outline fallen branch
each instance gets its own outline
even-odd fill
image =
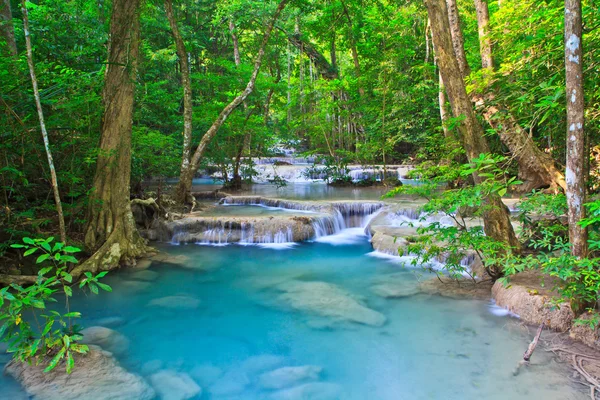
[[[537,345],[541,335],[543,329],[546,323],[542,323],[539,327],[533,340],[529,345],[527,349],[523,355],[523,359],[519,362],[516,368],[513,372],[513,376],[517,376],[520,370],[523,365],[528,365],[531,357]]]

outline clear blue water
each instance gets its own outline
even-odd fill
[[[114,272],[105,279],[115,290],[98,296],[78,296],[73,307],[85,313],[83,323],[89,326],[106,317],[121,317],[126,323],[113,328],[130,340],[129,349],[118,359],[127,369],[144,375],[152,365],[188,373],[203,384],[203,399],[372,399],[390,400],[407,399],[529,399],[563,400],[585,398],[570,385],[562,368],[546,352],[539,350],[534,354],[532,366],[514,378],[511,374],[531,338],[514,318],[493,316],[486,301],[457,300],[421,294],[397,299],[380,298],[371,290],[373,284],[394,280],[408,286],[417,284],[418,274],[396,263],[370,256],[371,248],[365,236],[358,236],[338,243],[301,243],[290,249],[278,250],[247,246],[210,247],[194,245],[166,246],[161,249],[175,256],[187,256],[184,266],[154,263],[149,270],[157,273],[156,279],[147,285],[132,284],[136,275],[127,271]],[[365,306],[384,315],[387,321],[381,326],[373,326],[321,316],[306,309],[293,308],[282,296],[284,286],[322,281],[341,290]],[[329,385],[313,386],[314,391],[300,397],[259,387],[260,373],[281,366],[298,366],[313,365],[323,368],[318,381]],[[197,309],[166,309],[149,305],[152,301],[167,296],[188,296],[201,301]],[[224,375],[212,385],[196,371],[207,366]],[[2,399],[15,399],[13,382],[0,379]]]

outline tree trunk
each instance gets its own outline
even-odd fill
[[[12,57],[16,57],[18,53],[16,43],[13,24],[12,19],[12,14],[10,4],[10,0],[0,0],[0,33],[5,42],[5,47],[7,55]]]
[[[190,72],[187,53],[184,42],[179,30],[173,11],[172,0],[164,0],[166,14],[171,28],[171,32],[176,45],[176,51],[178,56],[181,73],[181,81],[184,91],[184,116],[183,148],[182,161],[180,171],[180,181],[183,177],[188,176],[188,170],[190,167],[190,159],[192,135],[192,94]],[[182,203],[188,200],[185,196],[187,196],[189,192],[179,192],[174,194],[178,201]]]
[[[456,0],[446,0],[446,2],[448,13],[448,18],[452,40],[452,44],[458,65],[462,76],[465,77],[470,74],[470,68],[466,58],[466,55],[464,49],[464,40],[460,23],[460,18]]]
[[[492,70],[494,67],[492,55],[492,50],[491,41],[489,35],[489,12],[487,0],[474,0],[476,10],[478,26],[478,31],[480,46],[480,54],[481,56],[482,68]]]
[[[139,10],[140,0],[113,0],[110,30],[110,49],[103,93],[104,110],[101,137],[99,146],[100,150],[93,185],[93,190],[89,200],[88,219],[85,241],[88,248],[95,251],[94,255],[74,269],[73,274],[77,277],[87,270],[94,273],[115,268],[122,264],[135,264],[135,258],[147,252],[146,244],[137,231],[131,210],[130,201],[131,144],[132,118],[137,61],[139,50]]]
[[[49,143],[48,133],[46,129],[43,111],[41,103],[37,80],[34,66],[32,49],[26,1],[22,0],[22,8],[24,31],[26,42],[27,59],[31,78],[38,116],[48,162],[51,178],[51,183],[58,216],[60,237],[62,242],[66,243],[66,235],[64,218],[58,185],[57,178],[52,155]]]
[[[339,76],[337,71],[332,64],[330,64],[324,56],[311,44],[303,40],[299,32],[294,34],[288,34],[288,41],[306,55],[315,66],[324,79],[329,80],[337,79]]]
[[[567,113],[567,132],[566,185],[566,191],[568,210],[569,236],[572,255],[581,258],[586,257],[588,248],[587,241],[588,236],[587,229],[577,224],[585,217],[586,185],[586,174],[585,161],[589,154],[586,148],[586,139],[584,129],[584,110],[582,33],[582,13],[581,0],[565,0],[565,55],[566,77]]]
[[[548,187],[554,191],[565,188],[564,176],[557,170],[551,156],[541,151],[530,136],[523,129],[518,122],[505,106],[496,103],[494,93],[490,91],[483,95],[473,92],[471,99],[488,124],[498,133],[500,139],[507,147],[516,160],[519,167],[518,177],[524,183],[519,187],[520,191],[525,192],[540,188]],[[475,0],[480,39],[480,49],[483,67],[493,71],[493,63],[491,43],[488,35],[489,31],[489,13],[486,0]],[[462,34],[455,0],[446,0],[448,8],[453,48],[459,62],[459,66],[464,78],[468,76],[470,69],[467,63],[464,48],[464,40]]]
[[[470,160],[477,157],[483,153],[489,153],[489,148],[482,128],[473,110],[471,102],[467,94],[462,72],[454,52],[449,23],[447,7],[444,0],[425,0],[431,24],[433,39],[437,55],[438,63],[454,116],[463,118],[459,128],[463,145],[466,151],[467,156]],[[498,241],[506,244],[507,248],[518,252],[520,246],[510,221],[510,216],[507,208],[497,194],[492,194],[485,199],[483,218],[484,222],[484,228],[486,235]],[[493,279],[503,275],[501,266],[492,267],[489,272]],[[480,183],[483,179],[477,174],[473,175],[475,183]]]
[[[358,90],[360,96],[364,96],[364,88],[363,90],[360,80],[361,74],[360,63],[356,43],[356,38],[353,32],[353,23],[348,9],[344,1],[342,0],[341,5],[342,3],[344,14],[347,18],[349,31],[350,47],[353,61],[355,72],[356,78],[358,82]]]
[[[264,34],[263,38],[255,63],[252,75],[244,91],[239,95],[225,107],[204,135],[195,151],[191,161],[191,166],[185,176],[181,175],[177,190],[181,193],[191,194],[192,178],[209,144],[217,133],[219,129],[234,109],[238,106],[252,93],[262,62],[265,53],[265,49],[270,37],[275,23],[282,11],[285,7],[289,0],[281,0]]]
[[[439,72],[439,88],[438,99],[440,111],[440,117],[442,124],[443,133],[445,138],[450,138],[450,133],[448,127],[448,118],[449,120],[448,112],[446,106],[447,101],[445,89],[442,77],[441,72]]]

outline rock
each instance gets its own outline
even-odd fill
[[[169,264],[174,264],[182,266],[189,262],[189,257],[182,255],[174,255],[161,252],[152,256],[149,260],[150,261]]]
[[[339,385],[330,383],[316,382],[304,384],[288,389],[277,391],[270,396],[270,399],[275,400],[337,400],[341,399],[341,389]]]
[[[349,321],[374,326],[382,326],[386,321],[386,317],[382,314],[363,305],[349,293],[343,290],[337,286],[329,283],[316,281],[304,282],[306,281],[292,281],[280,285],[276,288],[285,292],[277,298],[283,303],[289,304],[293,308],[301,311],[314,313],[319,315],[344,321]]]
[[[202,364],[204,365],[199,365],[193,368],[189,371],[190,376],[192,376],[201,385],[206,387],[211,385],[219,379],[223,374],[222,369],[213,365],[209,364]]]
[[[281,356],[266,354],[262,355],[252,356],[244,361],[241,366],[241,369],[251,375],[259,374],[265,371],[274,369],[281,366],[285,362],[285,358]]]
[[[129,340],[122,334],[112,329],[101,326],[92,326],[81,331],[83,338],[80,343],[100,346],[103,349],[116,355],[124,354],[129,349]]]
[[[125,399],[148,400],[154,399],[156,395],[154,391],[142,378],[123,369],[109,353],[91,345],[89,354],[76,356],[74,369],[70,375],[66,375],[64,363],[59,364],[52,372],[43,373],[43,367],[13,361],[7,365],[5,372],[17,380],[30,396],[38,400],[78,400],[83,399],[106,400],[118,400]]]
[[[145,281],[153,281],[157,279],[159,275],[157,272],[148,270],[141,270],[143,271],[138,271],[130,274],[129,276],[131,279]]]
[[[556,305],[553,301],[553,294],[540,286],[541,276],[525,273],[521,273],[513,276],[510,281],[510,285],[506,287],[500,281],[496,281],[492,288],[492,296],[498,306],[507,308],[511,312],[518,315],[525,322],[531,324],[538,325],[544,322],[548,328],[558,331],[564,332],[570,329],[574,318],[574,314],[569,304],[565,303]],[[552,284],[546,278],[546,287],[552,287]]]
[[[143,375],[150,375],[162,369],[164,364],[162,360],[152,360],[143,364],[141,368],[141,371]]]
[[[124,318],[115,316],[113,317],[108,317],[99,319],[95,321],[95,324],[104,327],[109,328],[113,328],[118,327],[123,325],[127,322]]]
[[[171,370],[162,370],[150,376],[151,383],[162,400],[187,400],[201,395],[202,391],[201,387],[197,385],[189,375]]]
[[[210,389],[211,394],[215,396],[230,396],[239,394],[244,391],[246,387],[250,384],[250,380],[245,372],[238,370],[231,370],[226,373],[213,384]]]
[[[588,324],[580,324],[574,323],[570,330],[569,336],[573,339],[581,342],[588,346],[596,349],[600,349],[600,345],[599,330],[598,326],[593,328]],[[579,320],[586,321],[597,319],[598,315],[594,313],[587,312],[578,317]]]
[[[443,276],[441,277],[435,277],[423,280],[418,285],[419,289],[422,293],[441,296],[456,299],[465,299],[472,298],[484,300],[489,300],[491,291],[491,283],[487,281],[481,281],[473,282],[473,280],[466,278],[462,278],[458,280]]]
[[[420,291],[415,283],[414,285],[410,285],[406,283],[402,284],[398,284],[397,282],[389,282],[387,283],[382,283],[371,286],[370,288],[372,292],[381,297],[388,298],[396,298],[407,297],[412,296],[419,293]]]
[[[319,374],[322,372],[322,368],[318,366],[307,365],[305,366],[295,366],[283,367],[270,372],[264,373],[259,377],[259,385],[265,389],[282,389],[309,380],[316,380],[319,378]]]
[[[152,300],[147,304],[150,306],[154,306],[166,308],[171,309],[177,309],[186,310],[197,309],[200,305],[201,301],[200,300],[190,296],[180,295],[174,296],[169,296],[156,299]]]
[[[391,255],[396,256],[400,256],[399,250],[404,248],[409,244],[406,240],[400,237],[397,237],[379,232],[375,232],[371,239],[371,242],[373,249],[382,253]]]

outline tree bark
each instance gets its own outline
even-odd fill
[[[482,128],[473,110],[471,101],[467,94],[462,72],[454,51],[449,23],[448,10],[444,0],[425,0],[431,24],[433,39],[437,55],[438,63],[454,116],[464,118],[459,126],[462,142],[468,158],[473,159],[483,153],[489,153],[489,148]],[[491,194],[485,200],[483,216],[485,234],[498,241],[506,244],[508,250],[519,251],[520,246],[510,221],[510,216],[507,208],[497,194]],[[497,278],[503,274],[501,266],[495,266],[488,271],[492,278]],[[473,175],[475,183],[480,183],[483,179],[477,174]]]
[[[133,110],[135,82],[139,49],[139,10],[140,0],[114,0],[110,28],[110,48],[103,93],[104,110],[101,137],[99,146],[100,150],[93,185],[93,191],[89,199],[88,222],[85,238],[86,247],[96,252],[87,261],[77,266],[72,272],[76,277],[86,271],[95,272],[116,268],[121,264],[135,264],[135,259],[147,251],[146,244],[137,231],[131,209],[130,198],[131,146],[132,114]]]
[[[16,57],[18,53],[16,43],[12,18],[12,14],[10,4],[10,0],[1,0],[0,5],[0,33],[5,42],[5,48],[8,55],[12,57]]]
[[[220,128],[231,113],[238,106],[252,93],[262,62],[265,53],[265,49],[270,37],[276,21],[289,0],[281,0],[264,34],[260,48],[256,58],[252,75],[244,91],[239,95],[225,107],[204,135],[195,151],[191,160],[191,166],[185,176],[181,176],[178,186],[177,191],[181,193],[191,193],[193,175],[199,167],[199,164],[209,144],[215,136]]]
[[[184,106],[184,114],[183,151],[180,172],[180,179],[189,175],[188,170],[190,167],[190,161],[192,134],[192,113],[193,109],[192,98],[192,92],[188,57],[184,42],[179,30],[173,11],[172,0],[164,0],[166,14],[171,28],[171,32],[176,45],[176,50],[179,61],[181,73],[181,81],[184,91],[184,96],[183,100]],[[178,192],[174,194],[178,201],[182,203],[190,199],[185,197],[190,192]]]
[[[448,118],[449,120],[448,112],[446,108],[446,104],[447,102],[445,89],[442,77],[441,72],[439,72],[439,88],[438,99],[440,111],[440,117],[442,124],[442,126],[444,137],[449,138],[450,134],[448,127]]]
[[[21,0],[22,8],[24,30],[26,45],[27,59],[34,95],[39,122],[48,162],[51,179],[51,184],[58,216],[60,237],[62,242],[66,244],[66,234],[64,218],[57,178],[52,155],[49,143],[48,133],[46,129],[45,122],[38,86],[34,65],[27,8],[25,0]]]
[[[565,54],[567,109],[567,134],[566,183],[566,193],[568,209],[569,236],[572,256],[581,257],[586,257],[588,248],[587,241],[588,236],[587,229],[577,224],[585,217],[586,185],[586,174],[585,161],[589,154],[586,148],[586,140],[584,128],[584,110],[582,33],[582,13],[581,0],[565,0]]]

